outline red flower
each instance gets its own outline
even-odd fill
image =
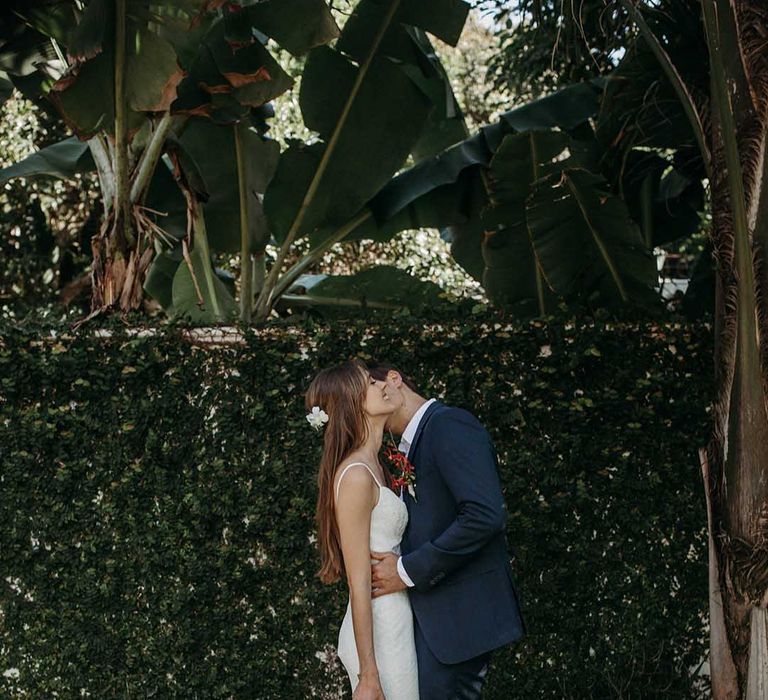
[[[386,461],[391,475],[390,486],[394,491],[401,493],[403,489],[407,489],[415,499],[415,470],[413,464],[408,460],[407,456],[398,450],[393,444],[385,448],[384,455]]]

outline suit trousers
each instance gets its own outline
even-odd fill
[[[486,677],[492,652],[488,652],[456,664],[444,664],[434,657],[423,635],[417,620],[414,615],[414,629],[415,645],[418,663],[419,689],[420,700],[480,700],[482,688]]]

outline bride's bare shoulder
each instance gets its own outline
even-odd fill
[[[337,501],[338,501],[342,493],[363,495],[373,491],[374,480],[368,468],[363,463],[351,457],[340,464],[336,470],[334,480],[334,485]]]

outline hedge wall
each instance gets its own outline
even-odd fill
[[[421,382],[425,394],[471,409],[487,426],[496,442],[509,512],[508,538],[516,553],[515,567],[530,634],[522,644],[497,654],[487,687],[486,699],[575,698],[703,698],[707,679],[695,675],[706,654],[707,594],[705,512],[696,449],[708,440],[712,333],[706,324],[556,320],[512,325],[488,314],[461,321],[425,323],[412,318],[247,330],[242,344],[207,348],[191,342],[181,326],[164,327],[157,335],[137,335],[112,322],[111,337],[94,337],[92,325],[73,333],[50,326],[0,326],[0,696],[10,698],[333,698],[349,696],[333,648],[346,601],[344,587],[323,587],[314,575],[318,564],[312,522],[320,438],[304,421],[303,392],[315,370],[354,354],[382,357],[401,364]]]

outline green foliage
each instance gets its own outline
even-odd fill
[[[632,32],[620,5],[612,0],[566,0],[476,0],[476,5],[492,19],[498,47],[488,67],[488,74],[497,89],[506,91],[519,98],[535,97],[576,81],[587,80],[610,71],[614,67],[617,55],[630,39]]]
[[[288,292],[306,268],[316,263],[324,252],[371,218],[368,203],[411,157],[418,160],[443,149],[464,135],[460,111],[426,31],[456,44],[470,6],[462,0],[434,0],[387,5],[371,0],[359,0],[333,47],[317,47],[309,53],[302,76],[299,101],[305,125],[321,138],[310,143],[295,141],[281,154],[277,170],[264,195],[264,207],[272,232],[281,247],[256,301],[254,315],[259,320],[267,319],[277,298]],[[311,236],[313,250],[284,272],[284,263],[295,241]]]
[[[73,181],[63,181],[51,178],[17,179],[3,185],[0,194],[0,309],[14,309],[23,315],[25,308],[54,301],[66,286],[80,278],[91,259],[90,237],[97,232],[100,207],[97,200],[98,184],[93,176],[77,175]],[[63,125],[49,113],[15,93],[0,109],[0,169],[20,160],[36,150],[61,141],[65,136]]]
[[[704,324],[557,318],[520,325],[483,311],[464,322],[416,319],[246,330],[243,343],[204,348],[185,339],[181,325],[135,334],[113,320],[95,338],[90,325],[73,333],[50,321],[0,325],[0,649],[0,695],[7,698],[89,695],[96,697],[275,698],[333,697],[347,683],[332,652],[347,597],[342,585],[324,588],[314,576],[318,563],[312,521],[321,438],[304,421],[303,391],[316,370],[355,354],[385,358],[411,372],[429,395],[472,410],[490,430],[497,447],[509,514],[508,534],[530,635],[518,646],[495,656],[486,695],[489,700],[544,698],[697,698],[705,692],[691,676],[706,654],[707,565],[704,503],[696,452],[708,434],[712,329]]]
[[[553,289],[564,294],[575,289],[595,290],[606,301],[637,299],[652,305],[656,297],[652,288],[657,276],[655,261],[651,253],[644,245],[638,229],[630,217],[624,202],[612,194],[603,178],[576,167],[537,181],[528,206],[527,217],[530,234],[539,260]]]
[[[165,13],[154,41],[138,43],[145,60],[173,44],[186,73],[171,113],[193,115],[183,128],[175,116],[168,151],[180,148],[183,176],[195,170],[202,182],[190,188],[204,200],[206,246],[219,255],[240,253],[240,320],[265,319],[273,309],[283,314],[294,284],[305,271],[326,273],[327,252],[340,241],[374,240],[374,247],[409,229],[440,228],[461,268],[483,285],[489,300],[524,314],[549,311],[558,300],[606,303],[618,295],[601,293],[605,254],[568,256],[594,247],[571,246],[558,235],[551,236],[545,256],[537,245],[525,204],[534,200],[540,211],[556,212],[561,187],[533,186],[546,170],[581,167],[596,175],[587,194],[607,214],[616,214],[626,247],[637,247],[636,255],[612,250],[613,263],[632,257],[626,275],[638,278],[638,294],[619,289],[618,299],[653,300],[658,274],[649,256],[656,245],[668,250],[686,247],[700,232],[703,206],[702,166],[676,93],[649,47],[630,30],[620,6],[610,3],[597,23],[596,3],[586,2],[571,19],[558,3],[520,0],[510,30],[525,43],[546,39],[545,27],[557,27],[556,49],[570,50],[577,34],[587,50],[598,43],[596,32],[621,27],[611,46],[622,51],[611,58],[595,53],[612,71],[612,79],[576,84],[498,115],[499,119],[468,139],[461,109],[427,32],[451,44],[459,39],[469,6],[460,0],[405,1],[391,18],[376,0],[348,3],[348,19],[336,29],[337,16],[320,0],[292,0],[289,9],[307,21],[287,21],[286,5],[269,0],[254,6],[227,5],[180,34]],[[171,314],[185,306],[168,306],[175,274],[186,279],[179,242],[186,229],[186,206],[167,168],[159,167],[149,185],[147,226],[154,212],[164,212],[148,230],[172,247],[152,261],[144,289]],[[644,5],[643,16],[699,100],[706,92],[706,72],[696,58],[701,44],[698,10],[687,0],[669,14]],[[250,109],[283,93],[299,77],[298,99],[284,98],[303,114],[302,140],[292,139],[278,157],[276,143],[263,139],[252,127],[263,130],[269,109]],[[499,158],[504,135],[545,130],[571,157],[540,161],[521,145],[537,138],[519,139]],[[103,0],[93,0],[79,26],[88,39],[75,53],[89,67],[94,45],[105,51],[102,22],[86,21],[104,8]],[[283,71],[253,33],[257,29],[286,44],[280,54],[309,52],[306,60],[291,55],[290,73]],[[135,104],[136,91],[128,84],[128,98],[138,113],[171,90],[165,79],[170,63]],[[194,316],[201,322],[220,320],[208,288],[197,281],[189,303],[202,306]],[[7,172],[52,170],[48,161],[38,157]],[[81,149],[66,143],[67,169],[80,168]],[[563,277],[560,270],[546,269],[545,259],[562,269],[564,263],[585,272]],[[365,58],[381,28],[382,42],[369,67]],[[207,254],[199,258],[210,278],[214,264]],[[140,193],[146,178],[138,176],[130,191]],[[158,150],[165,136],[162,120],[156,131]],[[64,79],[58,98],[77,86]],[[506,191],[511,196],[498,207],[494,194]],[[134,168],[135,173],[150,173],[154,161],[147,156],[148,168]],[[281,248],[267,250],[271,234]],[[562,232],[548,217],[545,229]],[[134,138],[141,143],[149,137],[146,129]],[[617,267],[610,276],[616,279],[626,273]],[[522,167],[526,178],[510,179]],[[635,246],[640,232],[645,249]],[[559,59],[547,63],[550,74]],[[504,7],[496,20],[508,18]],[[361,76],[360,91],[352,87]]]
[[[79,173],[93,171],[94,165],[90,152],[86,143],[73,136],[38,151],[21,161],[7,168],[0,169],[0,181],[4,182],[14,177],[45,175],[64,179],[73,177]]]

